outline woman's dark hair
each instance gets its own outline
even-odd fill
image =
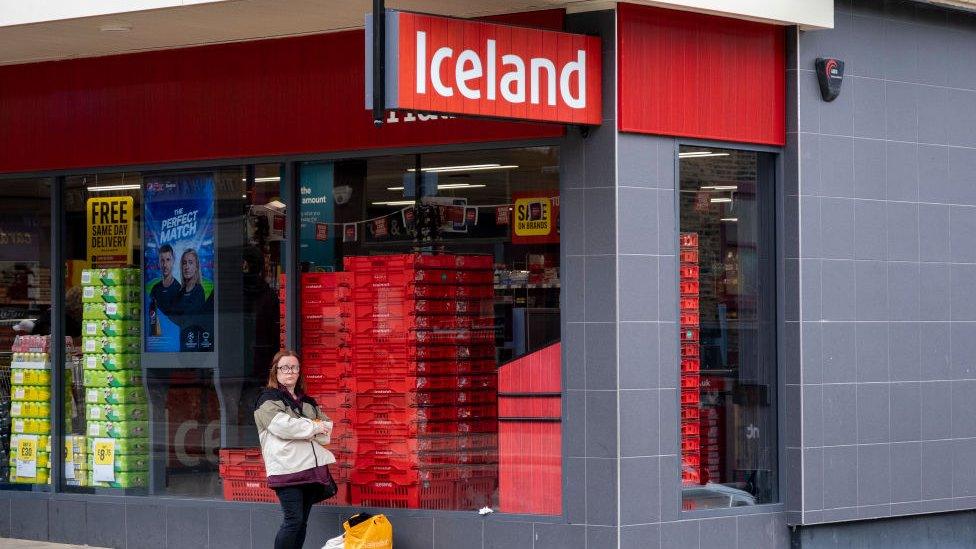
[[[295,351],[288,349],[282,349],[276,353],[272,359],[267,384],[267,388],[279,389],[279,384],[277,378],[277,371],[280,360],[285,357],[294,357],[299,360],[299,365],[301,362],[301,358]],[[296,385],[296,391],[305,392],[304,377],[304,371],[300,366],[298,374],[298,379]]]

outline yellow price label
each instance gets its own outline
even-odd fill
[[[114,457],[115,445],[114,441],[99,441],[94,443],[94,465],[114,465]]]
[[[37,449],[37,442],[35,439],[26,437],[19,440],[17,452],[17,459],[24,461],[36,461]]]

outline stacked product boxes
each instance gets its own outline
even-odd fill
[[[347,257],[343,265],[350,276],[353,322],[353,371],[356,382],[356,415],[357,451],[349,489],[352,505],[440,509],[467,509],[490,505],[497,485],[498,466],[497,375],[494,358],[493,263],[489,256],[427,255],[394,255],[369,257]]]
[[[89,485],[97,487],[130,488],[144,488],[148,486],[149,444],[148,400],[143,384],[140,363],[140,300],[139,271],[135,269],[117,268],[113,269],[85,269],[82,274],[84,318],[82,339],[86,412],[86,424]]]
[[[679,265],[680,277],[680,324],[681,378],[680,382],[682,483],[701,483],[700,404],[700,326],[698,233],[680,233]]]
[[[48,351],[49,336],[17,336],[12,347],[10,411],[11,425],[11,436],[9,458],[9,480],[14,483],[45,484],[49,482],[51,418],[50,407],[51,368]]]

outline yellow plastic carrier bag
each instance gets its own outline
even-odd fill
[[[352,517],[343,524],[345,532],[345,549],[393,549],[393,526],[383,514],[372,516],[362,513]]]

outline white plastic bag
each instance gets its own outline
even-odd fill
[[[338,536],[330,539],[326,543],[321,549],[344,549],[344,543],[345,533]]]

